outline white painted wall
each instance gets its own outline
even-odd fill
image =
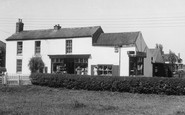
[[[91,51],[92,51],[91,55],[91,59],[89,59],[89,65],[106,64],[120,65],[119,64],[119,55],[120,55],[119,53],[115,53],[115,51],[114,47],[105,47],[97,46],[93,46]],[[120,51],[121,51],[121,59],[120,57],[121,63],[120,61],[121,66],[120,71],[121,69],[120,74],[122,76],[129,76],[129,58],[127,52],[128,51],[135,51],[135,47],[122,47]],[[89,73],[91,71],[90,69]]]
[[[136,51],[136,48],[134,47],[128,47],[124,48],[125,47],[121,48],[121,74],[119,75],[124,76],[129,76],[129,57],[127,53],[129,51]]]
[[[91,54],[91,56],[88,61],[89,62],[88,67],[88,73],[90,76],[91,72],[91,65],[104,64],[108,64],[119,65],[119,53],[115,53],[115,51],[114,47],[108,47],[92,46],[92,39],[91,37],[88,37],[84,38],[68,38],[72,40],[72,54]],[[21,59],[23,60],[22,71],[21,75],[22,74],[30,74],[30,71],[28,67],[28,63],[31,57],[36,56],[34,55],[35,45],[35,40],[25,40],[23,42],[23,55],[21,56],[17,56],[17,41],[7,41],[6,65],[7,71],[8,73],[15,74],[16,72],[16,59],[20,58]],[[65,55],[66,39],[49,39],[45,40],[36,40],[37,41],[41,41],[41,56],[45,64],[48,68],[48,71],[50,74],[51,70],[51,61],[48,55]],[[121,51],[121,62],[120,75],[123,76],[128,76],[129,74],[129,58],[127,54],[127,51],[135,51],[137,50],[134,45],[131,47],[122,47],[120,51]],[[150,71],[150,67],[149,69],[147,64],[145,68],[145,75],[149,76]],[[151,60],[145,60],[146,62],[144,63],[147,63]],[[138,43],[140,43],[139,40]]]
[[[7,72],[11,74],[30,74],[30,71],[28,65],[30,58],[35,56],[35,41],[41,41],[41,56],[45,64],[48,68],[48,72],[51,72],[51,61],[48,55],[63,55],[66,53],[65,50],[66,44],[65,46],[66,39],[48,39],[46,40],[23,40],[23,52],[21,56],[17,56],[17,41],[8,41],[6,42],[7,46],[6,57],[6,64]],[[92,39],[91,37],[87,37],[85,38],[70,38],[72,41],[72,54],[89,54],[91,53],[92,43]],[[16,73],[16,59],[22,59],[22,73]]]
[[[15,43],[14,41],[10,41],[6,43],[6,66],[7,72],[16,73],[16,62],[17,56],[16,58],[17,48],[17,42]]]

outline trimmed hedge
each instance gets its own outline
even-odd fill
[[[61,87],[69,89],[81,89],[85,90],[106,91],[110,91],[125,92],[136,93],[153,94],[157,94],[178,95],[185,95],[185,79],[177,78],[168,78],[148,77],[126,77],[98,76],[91,76],[85,75],[81,76],[79,75],[59,74],[45,74],[39,73],[37,74],[31,74],[31,76],[30,76],[32,84],[37,85],[53,87],[57,87],[55,88]]]

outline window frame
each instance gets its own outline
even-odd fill
[[[66,54],[71,54],[72,52],[72,40],[66,40]]]
[[[23,42],[22,41],[18,41],[17,44],[17,55],[22,55],[23,51]],[[22,44],[19,44],[20,43]]]
[[[135,76],[140,75],[144,75],[144,57],[139,57],[135,56],[137,57],[129,57],[129,76]]]
[[[37,55],[41,54],[41,41],[35,41],[35,55]],[[39,44],[40,45],[37,44],[38,42]],[[38,45],[38,46],[37,47],[37,45]]]
[[[17,73],[22,73],[22,59],[18,59],[16,60],[16,71]],[[20,61],[20,62],[19,61]],[[19,63],[20,63],[20,64]],[[18,65],[19,64],[19,65]]]
[[[113,65],[111,64],[98,64],[97,67],[98,65],[97,73],[98,71],[98,75],[108,76],[112,76],[113,74]],[[109,66],[111,69],[108,70]],[[100,70],[100,68],[101,68],[101,69]]]

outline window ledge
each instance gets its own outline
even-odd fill
[[[17,56],[24,56],[21,54],[17,54]]]

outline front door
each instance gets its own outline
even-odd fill
[[[65,60],[66,61],[65,64],[66,62],[67,73],[70,74],[74,74],[75,70],[74,69],[74,59],[73,58],[70,58]]]

